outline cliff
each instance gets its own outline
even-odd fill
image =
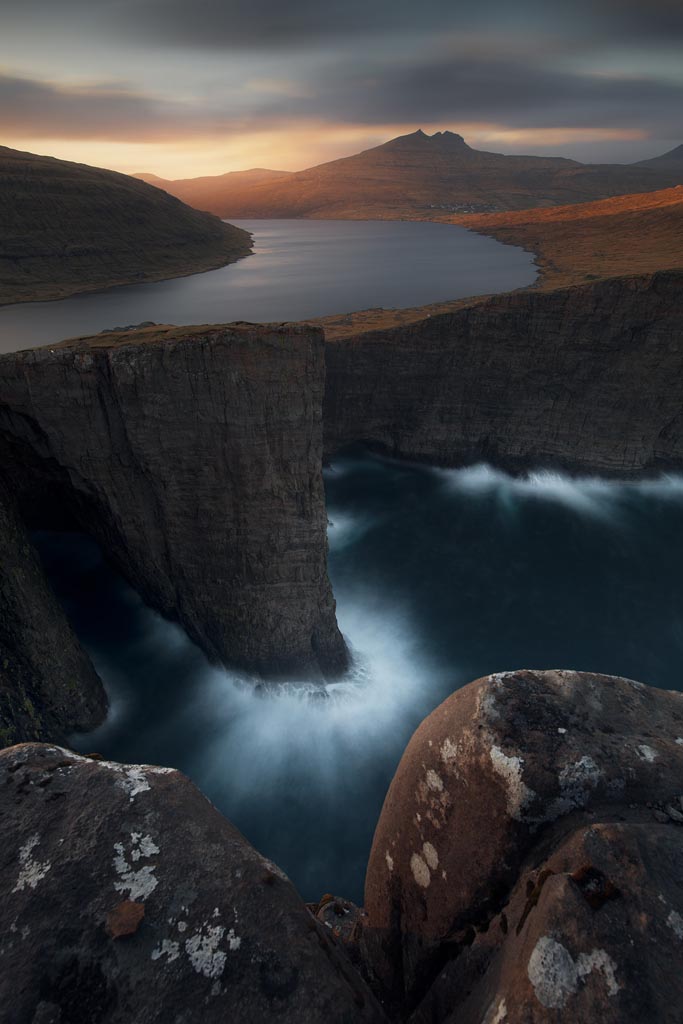
[[[511,293],[401,327],[365,333],[328,343],[325,409],[325,448],[328,455],[353,442],[364,442],[389,454],[446,465],[486,461],[514,471],[544,464],[574,471],[629,475],[680,464],[683,457],[683,310],[681,303],[683,272],[671,271],[642,276],[617,278],[555,291]]]
[[[158,280],[196,273],[225,265],[251,253],[251,236],[246,232],[182,204],[178,200],[144,182],[119,173],[0,147],[0,304],[60,298],[76,293],[116,285]]]
[[[80,647],[68,624],[63,611],[45,579],[39,559],[30,542],[10,494],[0,479],[0,747],[28,739],[63,740],[75,730],[92,730],[104,717],[107,706],[105,693],[89,659]]]
[[[0,461],[31,525],[76,527],[89,533],[148,604],[181,624],[212,659],[262,673],[335,673],[346,665],[346,650],[337,626],[326,566],[326,520],[321,470],[324,357],[322,333],[309,327],[226,327],[153,330],[103,335],[58,346],[4,355],[0,360]]]

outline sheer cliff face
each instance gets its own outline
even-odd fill
[[[59,347],[12,354],[0,359],[0,436],[5,460],[25,513],[38,523],[72,522],[91,533],[148,604],[180,623],[212,659],[266,674],[336,672],[346,665],[345,647],[337,626],[326,566],[326,522],[321,471],[324,368],[322,333],[311,328],[245,327],[176,329],[104,336]]]
[[[573,470],[625,475],[682,463],[683,451],[683,271],[674,271],[639,277],[619,278],[547,293],[514,293],[404,327],[360,335],[328,344],[325,414],[325,450],[330,454],[352,442],[366,442],[392,454],[447,465],[486,461],[514,470],[545,464]]]
[[[0,481],[0,747],[31,739],[61,740],[77,729],[92,729],[103,720],[107,704],[105,693],[92,665],[71,631],[63,611],[45,580],[38,557],[29,540],[10,494]]]

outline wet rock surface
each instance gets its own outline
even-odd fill
[[[409,743],[390,788],[376,830],[366,880],[367,927],[364,939],[377,975],[396,1001],[410,1008],[420,1002],[445,963],[451,961],[448,991],[452,1011],[454,984],[461,1002],[483,973],[488,1001],[509,982],[512,1001],[525,1000],[509,1020],[555,1020],[541,1000],[537,1007],[528,977],[516,995],[517,975],[545,934],[570,950],[577,980],[567,998],[587,991],[581,973],[594,947],[622,964],[625,923],[641,912],[626,892],[643,889],[643,922],[659,903],[659,891],[673,914],[683,914],[683,835],[674,815],[683,791],[683,695],[616,678],[585,673],[525,671],[486,677],[453,694],[423,722]],[[651,953],[643,937],[648,927],[641,921],[641,941],[631,932],[635,945],[627,963],[653,956],[665,973],[671,969],[661,949]],[[595,910],[606,926],[594,934],[583,927]],[[651,873],[660,846],[672,868]],[[490,1019],[474,998],[471,1021]],[[592,1019],[579,999],[574,1019]],[[419,1021],[452,1019],[432,1010]],[[611,1020],[668,1019],[620,1016],[615,1008]],[[622,856],[625,862],[617,872],[609,859]],[[620,1012],[629,1004],[626,981]],[[546,963],[543,942],[535,960]],[[584,915],[574,914],[569,893]],[[487,964],[500,945],[490,975]],[[554,876],[572,874],[561,883]]]
[[[259,1024],[265,1021],[330,1022],[382,1021],[383,1014],[330,931],[312,917],[286,876],[248,843],[181,774],[166,768],[124,765],[84,758],[58,747],[26,743],[0,753],[0,826],[4,835],[0,858],[0,1001],[2,1024],[71,1024],[224,1021]]]
[[[346,666],[346,649],[338,629],[326,562],[327,544],[321,457],[324,366],[322,332],[309,327],[232,325],[227,327],[178,329],[153,327],[4,356],[0,360],[0,461],[31,525],[83,529],[97,540],[113,563],[150,605],[181,624],[211,658],[261,673],[335,674]]]
[[[325,407],[325,448],[328,456],[354,442],[364,442],[393,455],[450,466],[485,461],[516,472],[545,465],[571,470],[630,475],[682,463],[683,456],[683,345],[682,272],[665,271],[649,275],[619,278],[547,292],[517,292],[473,304],[449,314],[436,315],[408,326],[370,332],[328,343]]]
[[[73,633],[62,609],[47,583],[38,557],[25,530],[10,492],[0,479],[0,748],[25,740],[62,739],[76,729],[92,729],[103,720],[107,707],[106,694],[92,664]]]

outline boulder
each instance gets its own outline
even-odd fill
[[[386,1018],[330,931],[312,917],[285,874],[259,854],[183,775],[169,768],[119,764],[80,756],[57,746],[25,743],[0,752],[0,824],[3,836],[0,860],[0,996],[3,1024],[184,1024],[234,1021],[243,1024],[326,1022],[379,1022]]]
[[[478,929],[485,929],[507,900],[528,857],[569,829],[628,818],[654,827],[659,821],[674,822],[683,786],[683,694],[654,689],[626,679],[566,671],[524,671],[488,676],[453,694],[422,723],[409,743],[388,792],[373,841],[365,887],[366,937],[376,972],[390,991],[415,1002],[424,994],[442,964],[470,945]]]
[[[549,1024],[559,1021],[613,1024],[656,1024],[679,1021],[683,1000],[683,975],[679,969],[683,946],[683,831],[676,824],[620,823],[591,824],[572,833],[541,863],[530,863],[523,872],[503,912],[442,973],[411,1020],[411,1024]]]

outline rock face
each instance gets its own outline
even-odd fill
[[[496,955],[471,1016],[457,1016],[457,1021],[507,1020],[487,1009],[495,994],[524,1002],[510,1011],[510,1021],[555,1020],[544,1011],[560,1007],[560,995],[548,994],[547,980],[561,961],[565,975],[562,1007],[584,991],[590,973],[602,996],[610,996],[608,1020],[668,1019],[632,1016],[629,988],[638,959],[651,956],[645,947],[625,950],[628,922],[640,920],[636,934],[644,940],[649,912],[675,923],[683,912],[683,834],[675,826],[683,817],[683,695],[620,679],[583,673],[525,671],[486,677],[453,694],[422,723],[408,745],[388,793],[375,834],[366,880],[367,940],[376,969],[388,988],[410,1004],[426,992],[443,962],[456,957],[442,988],[450,994],[452,1012],[455,987],[462,1003],[486,965]],[[662,972],[677,992],[680,1006],[683,982],[672,979],[668,953],[653,955],[652,982]],[[574,1019],[594,1020],[601,1002],[588,995],[571,1004]],[[616,890],[632,892],[637,893],[617,903]],[[594,921],[584,908],[605,908]],[[521,962],[530,964],[526,979],[520,979]],[[661,933],[674,943],[676,928]],[[452,1018],[445,1014],[422,1018],[438,1021]],[[584,1013],[587,998],[595,1013]],[[662,850],[658,870],[650,869]],[[430,997],[438,1006],[438,986]]]
[[[3,842],[0,854],[0,990],[4,1024],[156,1024],[236,1021],[253,1024],[274,1020],[292,1024],[378,1022],[385,1016],[329,931],[315,921],[282,871],[258,854],[234,827],[218,813],[185,777],[170,769],[88,760],[61,748],[31,744],[11,748],[0,754],[0,783]]]
[[[0,480],[0,748],[27,739],[64,739],[71,731],[92,729],[103,720],[107,705],[105,693],[89,659],[76,640],[60,606],[45,579],[38,557],[31,544],[9,493]]]
[[[346,666],[346,649],[338,628],[326,566],[327,541],[321,462],[324,370],[322,334],[313,328],[231,326],[105,334],[89,341],[7,355],[0,359],[0,458],[32,524],[51,526],[66,524],[88,531],[148,604],[180,623],[211,658],[262,673],[336,673]]]
[[[0,303],[51,299],[97,288],[180,276],[219,267],[251,253],[251,235],[241,229],[223,223],[217,218],[190,208],[159,189],[124,174],[0,147]]]
[[[626,476],[682,463],[683,455],[683,339],[682,272],[672,271],[631,278],[618,278],[550,292],[515,292],[404,327],[363,334],[328,344],[325,410],[325,448],[329,455],[352,442],[366,442],[388,453],[447,466],[485,460],[514,471],[532,464]]]

